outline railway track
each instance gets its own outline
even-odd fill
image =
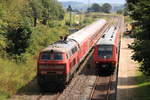
[[[109,100],[109,97],[111,92],[112,80],[112,76],[108,77],[97,77],[96,81],[94,85],[94,87],[89,98],[89,100]]]
[[[88,100],[116,100],[116,92],[117,78],[117,70],[116,68],[115,74],[114,74],[110,76],[97,76],[96,80],[90,95]]]

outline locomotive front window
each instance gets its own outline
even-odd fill
[[[113,46],[109,45],[101,45],[100,47],[99,45],[98,52],[98,57],[103,58],[112,58],[113,50]]]
[[[40,59],[45,60],[51,60],[50,53],[48,52],[43,52]]]
[[[55,53],[57,52],[53,53],[47,52],[43,52],[41,55],[40,59],[43,60],[63,60],[63,54],[61,53]]]
[[[62,60],[63,59],[62,54],[54,54],[54,60]]]

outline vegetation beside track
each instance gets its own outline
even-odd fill
[[[135,21],[136,19],[137,24],[134,29],[134,32],[132,33],[136,34],[133,36],[136,38],[134,42],[135,43],[132,43],[131,47],[134,51],[134,53],[132,57],[135,61],[137,61],[141,64],[139,68],[139,70],[145,74],[145,75],[149,75],[150,76],[150,47],[149,49],[150,43],[150,18],[149,13],[150,9],[149,5],[150,7],[150,1],[148,0],[127,0],[127,4],[126,4],[129,16],[130,15]]]
[[[150,43],[150,20],[149,13],[148,13],[150,9],[149,4],[150,6],[150,1],[148,0],[127,0],[126,9],[126,11],[125,11],[128,16],[124,19],[127,21],[125,22],[131,22],[133,21],[128,18],[127,17],[129,16],[136,22],[132,31],[131,36],[135,38],[134,44],[133,42],[131,46],[130,44],[130,48],[133,49],[134,53],[132,57],[132,59],[139,62],[139,71],[140,71],[137,76],[137,77],[132,78],[135,79],[136,83],[133,85],[136,85],[136,87],[131,89],[135,90],[135,96],[132,98],[135,100],[150,100],[150,95],[149,97],[150,91],[150,77],[149,79],[150,73],[150,47],[149,49]]]
[[[149,93],[150,89],[150,77],[146,75],[139,70],[137,70],[137,74],[136,77],[131,77],[131,80],[135,81],[134,84],[130,84],[130,83],[128,84],[136,86],[132,88],[131,89],[131,90],[135,91],[136,92],[134,92],[132,97],[134,97],[131,99],[136,100],[150,100],[150,95],[149,97],[150,91]],[[136,21],[129,16],[125,16],[125,24],[129,24],[134,22]],[[136,36],[135,34],[139,31],[135,29],[136,30],[132,30],[132,33],[128,36],[133,37],[133,35],[136,41],[135,35]],[[136,67],[138,67],[142,64],[138,63],[137,65],[140,65],[138,66]],[[128,89],[129,92],[130,90],[130,89]]]

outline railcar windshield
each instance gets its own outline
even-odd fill
[[[63,54],[62,53],[58,53],[54,52],[55,53],[48,52],[44,52],[42,53],[41,54],[40,59],[43,60],[63,60]]]
[[[113,50],[113,46],[111,45],[100,45],[98,49],[98,57],[103,58],[112,58]]]

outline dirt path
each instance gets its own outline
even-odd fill
[[[126,37],[123,37],[122,39],[120,55],[120,62],[119,67],[118,80],[117,95],[117,100],[134,100],[134,92],[135,94],[134,88],[137,87],[135,84],[136,83],[135,78],[137,74],[137,66],[138,66],[136,62],[134,62],[131,58],[132,54],[132,50],[128,48],[128,44],[131,44],[134,40],[130,38]]]

